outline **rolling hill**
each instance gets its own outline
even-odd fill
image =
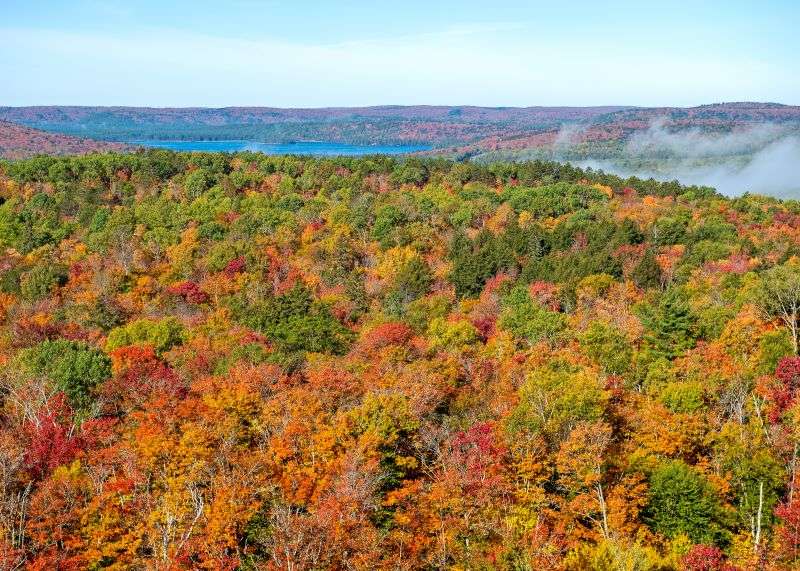
[[[0,119],[14,124],[4,123],[2,153],[8,157],[23,157],[35,153],[61,154],[124,148],[107,142],[135,143],[148,140],[208,141],[241,140],[274,144],[319,141],[370,146],[408,144],[423,144],[433,148],[421,154],[484,162],[544,159],[566,161],[585,167],[599,168],[622,176],[652,177],[714,187],[729,195],[751,192],[796,198],[800,190],[790,166],[800,160],[800,107],[774,103],[736,102],[689,107],[546,107],[388,106],[349,108],[287,109],[262,107],[190,108],[94,107],[57,106],[39,107],[0,107]]]
[[[387,106],[352,108],[286,109],[263,107],[196,108],[88,107],[62,106],[32,107],[0,107],[0,119],[46,131],[107,141],[134,141],[146,139],[202,139],[206,140],[245,139],[270,143],[317,140],[361,144],[424,143],[442,149],[473,154],[491,150],[535,148],[559,143],[565,125],[572,128],[570,143],[599,142],[625,140],[638,131],[646,130],[657,120],[674,129],[696,128],[711,132],[728,131],[764,123],[800,125],[800,107],[769,103],[722,103],[689,108],[642,108],[618,106],[594,107],[500,107],[492,108],[468,106]]]
[[[56,155],[79,154],[102,151],[120,151],[129,147],[124,144],[103,141],[99,141],[39,130],[26,126],[0,120],[0,157],[16,159],[32,156],[38,154],[52,154]]]
[[[623,109],[619,107],[552,107],[500,108],[436,106],[381,106],[357,108],[283,109],[261,107],[199,108],[73,107],[0,107],[0,119],[47,131],[102,140],[120,141],[157,140],[211,140],[244,139],[269,143],[322,140],[333,142],[357,144],[389,144],[420,143],[442,148],[452,148],[477,143],[492,137],[502,139],[517,137],[557,129],[564,123],[586,123]]]

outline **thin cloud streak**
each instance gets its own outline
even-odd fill
[[[713,85],[728,84],[729,95],[739,99],[764,99],[753,86],[780,85],[782,69],[766,66],[757,59],[729,62],[712,58],[619,53],[613,43],[570,37],[554,45],[550,39],[531,37],[527,22],[497,22],[484,25],[457,24],[436,32],[318,44],[265,38],[255,40],[188,33],[178,30],[154,29],[117,35],[14,28],[0,29],[0,71],[8,80],[1,104],[58,104],[237,105],[314,106],[389,104],[565,105],[622,104],[653,105],[651,92],[657,91],[674,106],[708,102],[701,94]],[[673,85],[675,76],[682,76],[681,86]],[[87,100],[87,84],[96,97]],[[26,67],[40,66],[38,74]],[[15,74],[6,73],[14,64]]]

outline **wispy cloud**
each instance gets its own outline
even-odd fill
[[[480,23],[454,23],[438,30],[370,36],[367,31],[345,41],[288,40],[266,34],[255,39],[204,34],[164,28],[120,30],[113,33],[8,27],[0,28],[0,72],[5,82],[0,104],[67,103],[100,104],[211,105],[255,104],[285,106],[314,106],[404,103],[413,104],[543,105],[646,104],[657,91],[671,104],[703,101],[703,93],[725,84],[735,99],[760,99],[753,86],[777,85],[783,70],[770,68],[757,59],[730,61],[694,54],[688,56],[641,52],[620,53],[614,43],[596,38],[539,36],[534,25],[523,20]]]

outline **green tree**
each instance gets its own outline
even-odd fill
[[[514,334],[517,338],[522,339],[532,344],[542,341],[554,342],[558,340],[566,328],[566,319],[564,315],[546,309],[532,299],[524,286],[516,286],[503,300],[503,308],[500,315],[499,325]]]
[[[354,336],[353,332],[342,325],[330,312],[326,306],[320,303],[315,303],[307,315],[295,315],[277,324],[267,332],[271,340],[275,341],[280,349],[288,353],[303,352],[313,352],[333,354],[342,354],[346,352]]]
[[[675,460],[660,465],[651,475],[649,495],[644,517],[647,524],[655,531],[671,539],[683,533],[696,543],[724,544],[728,535],[724,526],[726,515],[716,493],[704,477],[681,461]]]
[[[537,370],[529,374],[519,392],[521,400],[510,416],[508,422],[508,429],[513,434],[524,431],[534,434],[543,433],[555,444],[564,439],[579,422],[593,422],[601,419],[605,411],[608,396],[600,379],[588,370],[562,370],[555,367],[550,367]]]
[[[794,263],[789,263],[772,268],[763,275],[762,283],[757,300],[760,308],[768,319],[778,319],[786,326],[790,333],[794,352],[797,356],[800,333],[800,264]]]
[[[684,216],[678,217],[665,217],[660,219],[653,225],[652,232],[652,243],[659,246],[679,244],[684,242],[687,234],[688,221]]]
[[[19,214],[17,227],[18,237],[18,246],[21,251],[27,253],[43,245],[56,243],[68,236],[71,230],[70,225],[61,223],[58,199],[54,196],[41,192],[35,195],[25,202]]]
[[[195,199],[204,193],[211,185],[211,179],[208,172],[205,169],[201,168],[192,171],[185,176],[184,183],[187,196],[191,199]]]
[[[427,263],[419,256],[414,256],[399,269],[395,277],[393,289],[398,293],[403,303],[407,303],[423,296],[427,293],[433,281],[433,277]]]
[[[390,244],[390,237],[394,230],[407,222],[407,217],[401,210],[392,205],[386,205],[379,208],[376,214],[373,226],[372,233],[373,238],[379,241],[383,247],[388,247]]]
[[[309,290],[304,285],[297,285],[289,291],[279,296],[270,296],[252,305],[234,304],[234,315],[242,322],[250,327],[267,335],[277,346],[280,351],[287,353],[315,352],[340,354],[346,351],[353,337],[353,333],[339,322],[330,312],[325,304],[314,300]]]
[[[450,282],[455,286],[456,292],[460,297],[476,296],[481,292],[487,280],[501,271],[514,269],[516,265],[516,259],[513,251],[505,240],[495,236],[487,231],[481,231],[472,243],[462,232],[457,232],[452,239],[450,250],[450,258],[453,264],[449,277]]]
[[[623,375],[629,370],[633,351],[630,343],[624,333],[609,324],[595,321],[589,327],[580,337],[581,346],[589,357],[598,363],[606,373],[619,375]]]
[[[639,288],[646,289],[653,287],[658,287],[661,285],[662,275],[661,269],[656,260],[654,252],[649,248],[643,257],[633,270],[630,277]]]
[[[650,350],[656,355],[672,359],[682,354],[695,345],[698,335],[698,329],[696,317],[692,313],[684,294],[678,288],[672,288],[662,295],[655,307],[644,313],[643,319],[648,329],[645,338]]]
[[[22,274],[20,278],[20,292],[23,298],[29,301],[35,301],[43,298],[49,295],[57,287],[65,284],[68,277],[67,269],[64,265],[44,262],[40,262],[28,271]]]
[[[157,321],[148,319],[139,319],[129,323],[124,326],[113,329],[109,334],[106,344],[106,349],[110,351],[119,347],[136,344],[148,344],[153,346],[157,352],[161,353],[183,342],[185,337],[185,330],[182,324],[172,316]]]
[[[33,347],[21,351],[19,357],[22,366],[31,374],[47,377],[54,385],[56,389],[64,392],[75,409],[83,409],[91,403],[91,392],[93,388],[111,376],[111,360],[101,351],[83,342],[61,339],[44,341]]]

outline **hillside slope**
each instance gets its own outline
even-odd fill
[[[595,107],[559,107],[491,108],[468,106],[387,106],[352,108],[287,109],[260,107],[197,108],[88,107],[60,106],[38,107],[0,107],[0,119],[54,132],[105,140],[132,141],[147,139],[246,139],[275,143],[303,140],[321,140],[359,144],[424,143],[461,152],[475,152],[503,149],[520,149],[551,145],[558,140],[564,125],[580,128],[575,142],[620,141],[658,121],[677,129],[729,130],[757,124],[800,124],[800,107],[768,103],[722,103],[689,108],[638,108],[619,106]]]
[[[0,157],[14,159],[24,158],[38,154],[52,154],[56,155],[79,154],[102,151],[119,151],[124,150],[128,147],[123,144],[75,137],[58,133],[47,132],[18,124],[0,120]]]
[[[800,305],[800,204],[751,195],[733,200],[703,188],[609,176],[549,162],[479,164],[413,157],[319,158],[149,150],[137,153],[0,162],[0,530],[2,569],[286,569],[338,571],[342,569],[428,571],[432,569],[710,571],[798,569],[800,508],[796,458],[800,397],[800,316],[786,308]]]
[[[577,108],[573,107],[489,108],[469,106],[388,106],[353,108],[286,109],[260,107],[196,108],[73,107],[34,107],[0,108],[0,118],[43,130],[107,140],[133,141],[147,139],[248,139],[271,143],[281,143],[299,140],[322,140],[357,144],[424,143],[437,146],[460,145],[492,136],[501,137],[553,129],[566,122],[585,122],[626,108],[617,106]]]

